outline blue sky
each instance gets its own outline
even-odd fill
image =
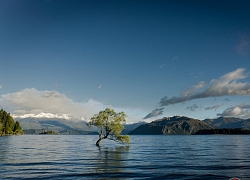
[[[250,1],[200,1],[196,0],[154,1],[114,1],[36,0],[0,0],[0,60],[1,64],[0,75],[0,106],[8,111],[15,117],[34,116],[44,113],[86,119],[106,107],[111,107],[118,111],[124,111],[128,116],[129,121],[136,122],[146,117],[148,121],[154,120],[166,116],[181,115],[201,119],[217,117],[221,115],[250,118],[249,100],[250,88],[250,13],[249,9]]]

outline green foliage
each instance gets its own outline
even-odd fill
[[[125,118],[126,116],[124,112],[122,112],[116,113],[113,109],[107,108],[103,111],[100,111],[99,114],[94,115],[90,120],[91,121],[87,124],[90,126],[92,125],[97,127],[98,128],[99,138],[97,142],[96,143],[97,146],[99,146],[100,141],[104,139],[108,139],[123,143],[125,143],[129,144],[130,142],[129,136],[128,135],[124,136],[120,135],[123,129],[124,128],[122,124],[127,122]]]
[[[130,137],[127,135],[120,135],[115,138],[120,142],[122,142],[128,144],[130,143]]]
[[[10,115],[10,114],[5,111],[2,108],[0,111],[0,135],[15,134],[23,134],[22,129],[18,121],[14,122],[14,120]]]
[[[13,130],[15,133],[16,134],[22,133],[22,129],[19,122],[17,121],[16,121],[14,126],[14,130]]]

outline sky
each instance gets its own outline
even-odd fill
[[[149,121],[177,115],[200,119],[215,118],[222,116],[250,118],[250,4],[249,0],[208,1],[192,0],[104,0],[35,0],[0,0],[0,106],[14,117],[52,117],[87,120],[92,116],[107,107],[113,108],[116,112],[123,111],[127,114],[127,122]]]

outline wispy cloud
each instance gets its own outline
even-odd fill
[[[200,71],[202,72],[193,72],[189,74],[195,79],[198,78],[202,78],[202,77],[204,73],[204,71]]]
[[[162,68],[166,65],[168,60],[165,60],[160,66],[160,68]],[[174,56],[172,59],[172,61],[173,61],[179,58],[178,56]]]
[[[163,109],[165,108],[157,108],[159,109],[155,109],[150,113],[143,118],[143,119],[147,119],[153,117],[158,116],[163,114]]]
[[[223,105],[224,104],[217,104],[219,105],[215,105],[211,107],[206,107],[205,110],[215,110],[215,111]]]
[[[246,34],[242,34],[239,36],[239,40],[236,45],[236,50],[238,54],[244,57],[249,54],[250,50],[250,35],[245,33]]]
[[[211,80],[209,84],[206,87],[204,82],[201,82],[196,85],[192,86],[185,91],[181,95],[177,97],[175,96],[169,99],[167,96],[163,97],[160,101],[160,105],[163,106],[168,106],[168,105],[180,103],[196,99],[211,97],[217,97],[229,95],[249,95],[250,93],[250,83],[246,83],[238,82],[238,80],[244,79],[247,77],[244,73],[246,69],[240,68],[233,71],[222,76],[220,78]],[[203,87],[205,87],[203,91],[199,91],[199,89]]]
[[[203,81],[200,82],[189,87],[188,89],[184,90],[181,94],[181,96],[189,96],[196,92],[198,90],[204,87],[205,86],[205,82]]]
[[[236,106],[225,109],[222,113],[218,113],[217,116],[235,117],[245,118],[244,119],[250,118],[250,105],[248,104],[242,104],[237,106]]]
[[[0,85],[0,89],[4,86]]]
[[[102,87],[102,85],[100,85],[96,88],[101,89]]]
[[[193,106],[188,106],[186,109],[186,110],[195,111],[200,108],[202,107],[200,107],[196,104],[191,105]]]

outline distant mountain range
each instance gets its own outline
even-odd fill
[[[60,134],[87,134],[92,133],[96,131],[96,129],[92,127],[88,127],[86,122],[85,121],[75,120],[71,120],[55,118],[36,118],[31,117],[27,118],[15,118],[15,120],[18,120],[23,130],[26,134],[40,134],[41,131],[48,130],[52,130],[59,133]]]
[[[138,127],[129,133],[130,134],[132,135],[137,134],[143,134],[147,135],[152,134],[165,134],[163,135],[170,134],[194,134],[199,131],[202,130],[221,129],[226,128],[230,128],[232,129],[237,128],[246,129],[250,130],[250,119],[244,120],[244,119],[228,117],[220,117],[216,119],[207,119],[203,121],[197,119],[193,119],[188,117],[180,116],[175,116],[173,117],[163,118],[152,122],[147,124],[142,125]]]
[[[218,129],[227,128],[235,128],[250,129],[250,119],[243,120],[245,119],[226,117],[221,117],[214,119],[210,119],[200,120],[182,116],[175,116],[171,117],[167,117],[157,120],[150,122],[152,123],[140,122],[132,124],[128,124],[124,125],[124,129],[121,134],[132,134],[130,135],[139,134],[151,135],[156,134],[165,134],[163,135],[172,134],[193,134],[200,130]],[[76,134],[76,135],[93,134],[97,134],[97,129],[93,127],[88,127],[86,122],[81,120],[73,120],[54,118],[36,118],[31,117],[27,118],[15,118],[15,120],[18,120],[23,130],[27,134],[39,134],[45,130],[51,130],[56,132],[59,134],[71,135]]]
[[[97,133],[97,129],[93,127],[89,127],[87,126],[87,122],[82,120],[73,120],[54,118],[39,118],[30,117],[26,118],[15,118],[15,120],[19,121],[20,124],[23,130],[26,134],[39,134],[45,131],[46,130],[51,130],[57,132],[58,134],[73,135],[98,134]],[[134,129],[143,124],[145,124],[145,122],[137,122],[139,123],[129,124],[125,124],[123,129],[122,134],[127,134]]]
[[[186,117],[174,116],[175,117],[164,118],[152,122],[147,124],[142,125],[138,127],[129,133],[129,134],[133,135],[144,134],[150,134],[154,135],[161,134],[165,135],[170,134],[193,134],[199,130],[208,129],[213,129],[213,127],[200,120],[190,118]]]
[[[142,125],[147,124],[146,122],[139,122],[137,123],[130,124],[126,124],[125,123],[124,128],[121,134],[129,134],[129,132],[130,132],[138,127]]]
[[[204,122],[214,127],[215,128],[219,129],[224,128],[235,128],[250,129],[250,119],[243,119],[231,117],[220,117],[216,119],[205,119]]]

